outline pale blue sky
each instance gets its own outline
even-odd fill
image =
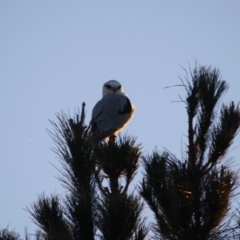
[[[59,166],[56,156],[50,149],[54,145],[45,129],[53,130],[47,119],[56,120],[55,113],[61,110],[72,113],[85,101],[87,112],[86,120],[89,121],[94,104],[101,98],[101,91],[103,83],[113,78],[121,82],[125,91],[137,108],[136,115],[124,132],[138,137],[138,142],[142,144],[144,153],[150,153],[157,146],[160,151],[165,147],[181,158],[181,141],[183,146],[186,139],[187,122],[184,103],[170,103],[179,99],[178,94],[184,95],[184,89],[179,87],[163,89],[167,86],[180,83],[178,76],[184,77],[185,73],[181,67],[194,66],[196,59],[200,64],[216,66],[221,70],[222,76],[230,84],[230,88],[223,101],[240,101],[240,4],[238,0],[224,1],[220,0],[206,1],[168,1],[154,0],[148,1],[138,0],[69,1],[57,0],[53,1],[45,0],[37,1],[27,0],[0,0],[0,77],[1,85],[0,92],[1,114],[0,137],[0,191],[1,195],[0,214],[0,228],[8,226],[23,234],[25,225],[32,234],[37,227],[30,221],[28,213],[22,210],[37,199],[38,194],[44,191],[46,195],[56,193],[64,195],[64,191],[55,177],[58,173],[52,165]],[[240,160],[239,135],[228,155],[235,157],[235,164],[239,167]]]

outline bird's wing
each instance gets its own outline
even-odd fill
[[[122,95],[114,94],[109,94],[107,95],[106,95],[97,103],[93,109],[92,116],[92,122],[96,123],[97,124],[97,128],[103,131],[107,131],[112,129],[114,131],[124,126],[128,121],[131,117],[133,113],[133,109],[131,104],[129,100],[126,96]]]

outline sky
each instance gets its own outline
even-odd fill
[[[33,223],[24,209],[32,204],[42,192],[48,195],[52,193],[64,196],[65,192],[57,178],[58,174],[56,167],[60,167],[56,154],[50,149],[55,146],[46,129],[53,130],[49,120],[57,121],[55,114],[62,110],[72,116],[85,101],[87,110],[86,123],[90,121],[92,108],[101,97],[103,83],[111,79],[118,80],[123,86],[124,90],[137,109],[134,117],[122,133],[137,137],[137,143],[142,143],[142,154],[150,154],[156,148],[160,151],[167,149],[181,159],[187,139],[187,118],[185,105],[179,102],[179,96],[186,96],[183,87],[164,88],[180,84],[180,79],[186,76],[184,69],[194,68],[196,60],[199,64],[220,68],[222,78],[229,83],[230,87],[222,102],[240,101],[240,46],[240,4],[238,0],[225,1],[221,0],[201,1],[126,0],[118,1],[102,0],[83,1],[43,0],[39,1],[21,0],[0,0],[0,106],[1,114],[0,137],[0,229],[8,226],[24,236],[24,227],[28,228],[28,233],[34,233],[37,228]],[[234,167],[238,169],[240,161],[239,135],[228,153],[234,160]],[[142,180],[139,174],[135,184]]]

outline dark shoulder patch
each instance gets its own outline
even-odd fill
[[[91,132],[93,133],[97,130],[98,126],[97,128],[97,124],[93,119],[90,123],[91,127]]]
[[[126,103],[124,106],[124,107],[122,111],[118,111],[119,114],[128,114],[132,112],[132,107],[129,99],[126,97],[127,102]]]

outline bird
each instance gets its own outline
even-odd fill
[[[132,118],[134,114],[136,109],[134,105],[132,105],[129,99],[123,91],[123,87],[118,81],[114,80],[110,80],[103,84],[102,91],[102,99],[97,102],[92,111],[92,115],[90,125],[91,123],[91,127],[92,137],[95,142],[99,142],[100,141],[109,139],[112,137],[115,139],[118,133],[123,130],[126,125]]]

